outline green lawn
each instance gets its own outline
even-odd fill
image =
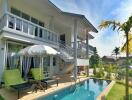
[[[107,100],[125,100],[123,98],[125,95],[125,86],[121,84],[117,83],[116,83],[112,88],[107,97]],[[129,88],[129,93],[132,95],[132,88]],[[132,96],[131,95],[131,99],[129,100],[132,100]]]

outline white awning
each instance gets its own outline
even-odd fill
[[[41,56],[42,54],[42,56],[46,54],[51,55],[55,55],[59,53],[54,49],[51,47],[44,45],[32,45],[34,46],[30,46],[23,49],[19,52],[20,55],[27,56]]]
[[[87,59],[77,59],[77,66],[89,66],[89,60]]]

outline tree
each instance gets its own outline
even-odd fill
[[[94,66],[93,73],[95,77],[97,72],[96,70],[96,66]]]
[[[100,57],[99,56],[97,53],[97,51],[96,46],[93,51],[94,51],[94,53],[90,58],[89,63],[91,68],[92,67],[93,68],[94,67],[98,67]]]
[[[116,61],[117,59],[117,55],[120,54],[120,47],[115,47],[115,49],[113,51],[113,55],[116,55]]]
[[[132,34],[129,34],[128,38],[129,44],[129,53],[132,54]],[[127,44],[126,41],[121,49],[122,52],[125,52],[126,50]]]
[[[127,63],[126,70],[126,78],[125,76],[126,84],[126,100],[129,100],[129,94],[128,79],[128,68],[129,64],[128,66],[129,54],[129,40],[128,36],[129,38],[129,33],[131,33],[132,21],[132,16],[130,16],[126,22],[122,23],[115,21],[102,21],[102,22],[99,27],[101,29],[111,26],[113,30],[114,32],[114,30],[123,31],[125,33],[126,41],[126,54],[127,60],[126,58]]]

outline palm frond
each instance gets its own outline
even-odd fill
[[[100,25],[99,26],[100,29],[107,28],[105,27],[110,27],[111,26],[114,31],[118,26],[118,28],[122,25],[118,22],[114,21],[102,21]]]

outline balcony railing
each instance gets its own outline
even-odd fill
[[[7,13],[3,16],[1,17],[0,22],[0,29],[4,28],[2,27],[7,27],[14,30],[22,32],[21,34],[26,34],[30,36],[32,36],[41,40],[55,44],[55,43],[58,44],[58,38],[59,40],[58,36],[59,38],[58,34],[45,28],[31,22],[15,15],[8,12],[9,13]]]
[[[82,48],[86,49],[86,45],[87,47],[86,43],[79,41],[77,41],[77,49],[82,49]],[[94,47],[93,47],[89,45],[89,50],[92,51],[93,51]],[[74,49],[74,42],[72,42],[71,45]]]

